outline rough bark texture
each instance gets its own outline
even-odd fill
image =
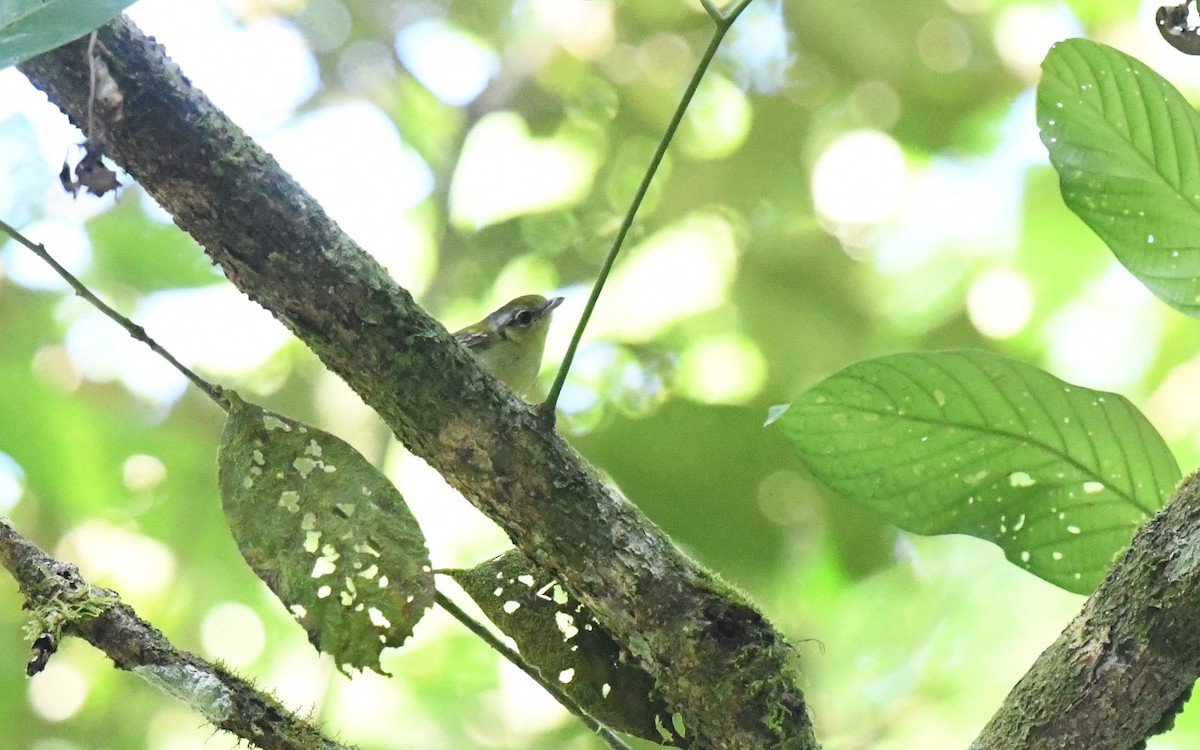
[[[196,239],[238,288],[275,314],[384,418],[404,444],[435,467],[472,502],[500,524],[529,557],[559,577],[658,680],[664,697],[682,716],[698,747],[763,749],[816,747],[803,698],[795,683],[794,655],[788,643],[749,603],[676,550],[664,535],[516,398],[499,387],[371,258],[356,247],[303,190],[182,76],[163,50],[123,19],[101,28],[96,49],[119,96],[107,95],[96,106],[98,131],[112,156]],[[19,68],[76,122],[86,125],[89,69],[82,39],[29,61]]]
[[[1072,622],[1018,683],[972,747],[989,750],[1005,748],[1037,749],[1122,750],[1140,746],[1147,737],[1168,730],[1200,674],[1200,481],[1195,474],[1180,487],[1172,501],[1139,532],[1130,548]]]
[[[326,737],[246,681],[190,653],[176,649],[163,634],[139,618],[132,609],[120,602],[115,592],[91,585],[80,577],[75,567],[55,560],[0,519],[0,562],[15,578],[37,620],[65,634],[79,636],[109,656],[117,667],[139,675],[160,689],[190,706],[218,727],[232,733],[265,750],[354,750],[353,746],[339,744]],[[51,643],[58,642],[58,632],[49,634]]]

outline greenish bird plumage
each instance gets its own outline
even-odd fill
[[[533,386],[539,371],[552,312],[564,299],[560,297],[548,298],[538,295],[525,295],[513,299],[478,322],[455,332],[454,338],[480,360],[482,366],[518,393],[525,393]]]

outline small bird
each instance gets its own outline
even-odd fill
[[[540,368],[552,311],[564,301],[562,297],[547,298],[540,295],[524,295],[510,301],[481,320],[454,333],[455,339],[479,359],[482,366],[518,393],[524,394],[533,386]]]

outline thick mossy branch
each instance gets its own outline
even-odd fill
[[[139,618],[114,592],[87,583],[74,566],[58,561],[14,530],[8,523],[0,519],[0,563],[16,579],[37,624],[50,624],[56,632],[49,634],[56,644],[59,635],[79,636],[109,656],[118,668],[137,674],[200,713],[215,726],[232,733],[263,750],[352,750],[351,746],[335,743],[245,680],[172,645],[163,634]]]
[[[1181,485],[1172,501],[1139,532],[1128,551],[1089,599],[1075,620],[1039,658],[1015,688],[972,746],[980,750],[1009,748],[1025,750],[1075,748],[1094,750],[1126,750],[1169,728],[1200,675],[1200,640],[1195,637],[1200,624],[1200,478],[1195,474]]]
[[[810,721],[796,679],[793,649],[742,597],[684,556],[634,506],[602,482],[597,473],[523,403],[477,367],[466,352],[328,218],[317,203],[186,80],[156,44],[123,19],[101,28],[96,46],[115,91],[97,111],[98,129],[109,153],[205,248],[238,288],[271,311],[371,405],[413,452],[427,460],[472,502],[500,524],[525,554],[557,577],[659,681],[662,697],[682,716],[698,747],[749,748],[815,748]],[[21,64],[20,69],[78,124],[86,121],[89,68],[82,40]]]

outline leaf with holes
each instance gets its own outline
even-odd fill
[[[1058,173],[1064,202],[1107,244],[1119,261],[1165,303],[1193,317],[1200,317],[1200,116],[1171,84],[1139,61],[1105,45],[1078,38],[1055,44],[1043,63],[1043,76],[1037,91],[1037,121],[1052,163]]]
[[[1160,435],[1125,397],[1071,385],[1030,365],[979,350],[895,354],[849,366],[801,395],[777,420],[797,455],[817,478],[849,499],[875,510],[903,529],[922,534],[964,533],[997,543],[1011,562],[1069,591],[1089,592],[1146,519],[1163,505],[1181,476],[1178,467]]]
[[[0,3],[0,69],[13,65],[84,35],[115,17],[128,6],[133,4],[134,0],[8,0]]]
[[[433,578],[423,535],[399,493],[384,475],[347,443],[325,432],[272,413],[226,392],[232,405],[218,451],[218,480],[227,522],[244,558],[296,617],[317,649],[332,655],[341,670],[369,668],[382,673],[378,658],[382,648],[402,645],[433,600]]]
[[[630,661],[617,643],[582,604],[577,602],[552,578],[517,550],[513,550],[468,570],[447,570],[503,633],[515,639],[522,656],[548,680],[555,682],[589,714],[613,729],[659,743],[685,747],[689,744],[665,703],[655,696],[655,679]]]

